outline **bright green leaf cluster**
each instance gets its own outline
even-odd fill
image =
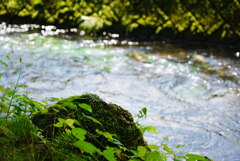
[[[0,15],[9,15],[23,17],[30,17],[34,19],[53,24],[64,24],[68,27],[77,27],[88,32],[96,32],[110,28],[116,29],[116,31],[120,31],[131,32],[138,29],[145,28],[150,29],[156,33],[169,29],[177,34],[183,33],[185,31],[193,34],[201,34],[205,36],[211,35],[219,32],[221,37],[230,37],[234,35],[240,36],[240,4],[238,0],[232,0],[228,1],[222,0],[217,1],[211,0],[204,0],[200,1],[192,0],[185,1],[173,0],[151,0],[147,1],[131,0],[104,0],[98,1],[76,0],[58,0],[60,1],[50,0],[46,1],[40,0],[33,0],[29,1],[21,0],[5,0],[0,5]]]

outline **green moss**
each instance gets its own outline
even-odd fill
[[[135,148],[140,145],[144,145],[146,144],[143,138],[143,135],[134,122],[131,114],[126,110],[117,105],[113,104],[108,104],[102,100],[97,96],[93,94],[86,94],[79,96],[74,96],[61,100],[57,104],[53,105],[48,108],[48,112],[35,114],[32,118],[32,122],[37,126],[42,129],[45,137],[52,138],[56,137],[58,129],[52,125],[57,122],[57,118],[61,118],[66,119],[68,118],[75,119],[81,124],[81,127],[88,131],[88,134],[92,134],[87,136],[87,140],[95,144],[99,144],[94,141],[93,137],[97,137],[97,140],[101,140],[101,144],[105,146],[109,144],[104,138],[100,138],[96,133],[96,129],[118,135],[118,140],[125,146],[128,148]],[[93,112],[90,112],[80,107],[79,104],[87,104],[91,106]],[[86,115],[92,117],[98,120],[101,124],[101,125],[95,122],[90,119],[86,118]]]

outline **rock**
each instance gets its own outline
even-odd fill
[[[49,138],[53,138],[57,135],[57,131],[59,128],[54,127],[53,124],[58,123],[58,118],[69,119],[67,118],[75,119],[81,124],[81,128],[83,128],[91,134],[87,136],[87,141],[91,142],[95,145],[94,139],[91,138],[93,135],[98,137],[97,140],[100,139],[96,132],[96,129],[113,134],[115,134],[118,136],[118,140],[127,148],[135,148],[140,145],[142,146],[146,145],[141,132],[134,122],[132,115],[126,110],[117,105],[113,104],[108,104],[102,100],[97,96],[93,94],[85,94],[80,96],[74,96],[64,99],[53,105],[48,108],[46,112],[39,112],[33,115],[31,119],[34,124],[43,130],[43,135]],[[92,112],[86,110],[80,107],[80,104],[86,104],[92,107]],[[101,140],[101,144],[105,146],[109,145],[109,141]],[[101,124],[101,125],[86,117],[89,116],[98,120]]]

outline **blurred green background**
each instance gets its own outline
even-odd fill
[[[31,21],[32,22],[59,25],[65,28],[75,27],[83,30],[89,33],[107,31],[115,32],[125,34],[132,34],[163,35],[188,37],[203,40],[204,41],[207,39],[226,39],[235,42],[240,39],[240,4],[239,0],[1,0],[0,7],[0,16],[3,21],[9,21],[18,19],[21,17]],[[213,35],[214,38],[209,38]]]

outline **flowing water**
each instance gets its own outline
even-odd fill
[[[102,39],[94,37],[84,37],[82,32],[76,32],[76,29],[71,29],[71,34],[65,34],[66,30],[59,30],[52,26],[25,25],[19,26],[7,26],[3,22],[0,26],[0,58],[8,62],[9,68],[0,67],[0,72],[4,74],[1,83],[8,84],[16,82],[20,66],[21,70],[20,84],[26,85],[31,97],[37,100],[43,100],[47,97],[65,97],[87,93],[95,93],[108,102],[113,102],[127,109],[135,116],[142,107],[148,107],[148,117],[140,123],[147,125],[151,125],[156,127],[159,134],[146,133],[145,138],[150,144],[158,144],[167,142],[172,147],[181,144],[186,145],[180,150],[208,156],[216,161],[240,161],[240,52],[235,49],[229,49],[205,47],[194,47],[190,45],[176,45],[160,42],[142,43],[117,39],[118,34],[108,34]],[[168,142],[162,139],[167,136]],[[21,57],[23,63],[18,62]],[[12,59],[7,60],[6,55]]]

